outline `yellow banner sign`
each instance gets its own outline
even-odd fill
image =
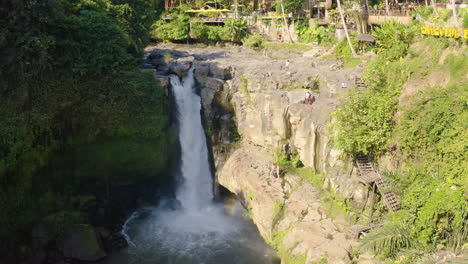
[[[468,29],[464,29],[463,32],[463,36],[461,36],[461,30],[458,28],[435,27],[426,26],[422,26],[421,29],[421,33],[427,35],[439,36],[444,37],[454,38],[458,38],[462,37],[466,39],[468,38]]]

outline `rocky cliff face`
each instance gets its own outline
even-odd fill
[[[347,82],[350,87],[352,80],[360,74],[360,68],[342,69],[339,63],[320,60],[315,57],[321,50],[312,50],[304,54],[287,53],[290,63],[286,69],[284,54],[271,50],[260,54],[238,48],[224,49],[185,49],[181,52],[194,57],[195,75],[200,88],[207,129],[211,139],[218,183],[243,199],[245,206],[249,208],[252,218],[264,238],[281,250],[297,257],[301,257],[309,263],[318,260],[325,253],[334,264],[344,262],[348,255],[347,250],[352,244],[325,214],[315,188],[297,176],[288,174],[282,179],[273,178],[268,175],[275,152],[282,150],[285,144],[298,153],[303,164],[319,173],[326,174],[326,183],[328,187],[346,197],[352,197],[355,202],[363,199],[364,189],[355,178],[350,161],[331,146],[326,131],[329,115],[338,103],[338,95],[346,90],[339,88],[341,82]],[[306,91],[311,91],[316,100],[312,105],[303,104]],[[170,63],[169,71],[176,72],[177,67]],[[167,71],[167,66],[162,66],[163,71]]]
[[[354,242],[348,239],[344,233],[336,227],[331,218],[327,217],[318,197],[318,192],[312,185],[303,181],[300,177],[288,174],[281,178],[276,178],[269,175],[269,166],[272,162],[270,157],[252,149],[241,148],[236,150],[224,165],[218,176],[219,182],[224,186],[239,196],[247,207],[262,236],[271,244],[279,250],[279,255],[283,258],[301,258],[306,263],[317,261],[326,256],[331,263],[346,263],[350,249]]]

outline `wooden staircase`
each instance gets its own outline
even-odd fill
[[[369,185],[376,188],[381,194],[388,209],[393,212],[400,210],[400,204],[396,196],[393,192],[389,191],[389,188],[384,179],[375,169],[371,161],[368,156],[361,154],[357,156],[356,162],[358,169],[360,173],[360,179],[364,184]]]
[[[354,82],[356,87],[359,89],[367,89],[367,85],[362,81],[360,77],[355,77],[355,78]]]

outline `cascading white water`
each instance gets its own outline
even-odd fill
[[[181,171],[184,181],[182,185],[177,192],[177,197],[181,202],[184,209],[189,210],[198,210],[211,204],[213,198],[211,190],[212,180],[209,164],[206,140],[202,125],[200,112],[201,108],[200,98],[195,92],[193,73],[193,68],[184,79],[183,85],[180,81],[179,77],[172,75],[170,78],[178,110],[179,129],[179,137],[181,148]]]
[[[181,175],[184,180],[177,190],[176,194],[182,209],[168,209],[164,206],[139,209],[125,222],[122,232],[129,243],[129,254],[126,260],[120,256],[118,261],[112,259],[113,263],[203,264],[216,264],[220,263],[231,264],[270,264],[277,261],[276,254],[264,243],[255,227],[251,222],[245,221],[246,211],[237,203],[231,215],[227,214],[222,205],[213,201],[212,186],[212,178],[210,170],[206,140],[202,125],[200,112],[201,108],[200,98],[195,92],[193,72],[192,68],[182,82],[175,76],[170,76],[171,83],[178,111],[179,131],[179,137],[181,148]]]

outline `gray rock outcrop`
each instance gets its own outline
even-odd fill
[[[64,239],[60,246],[62,250],[63,254],[65,258],[74,259],[84,261],[97,261],[105,257],[106,253],[103,248],[102,242],[99,237],[95,230],[92,226],[81,224],[83,225],[74,225],[67,228],[64,235]]]
[[[325,253],[331,263],[348,263],[348,251],[354,242],[350,240],[338,229],[330,218],[326,216],[325,211],[319,200],[317,190],[310,184],[302,180],[297,175],[288,175],[283,179],[270,176],[269,171],[271,160],[268,155],[263,155],[257,151],[249,149],[238,149],[231,155],[218,176],[219,183],[243,199],[244,205],[250,209],[250,215],[264,238],[272,244],[278,243],[293,255],[302,255],[306,257],[307,263],[318,261]],[[284,235],[281,241],[273,241],[279,232]]]

